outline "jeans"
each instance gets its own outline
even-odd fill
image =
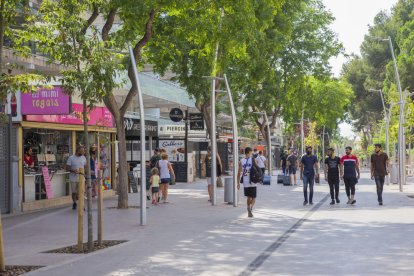
[[[382,202],[383,201],[382,197],[384,182],[385,180],[385,176],[375,176],[375,181],[377,190],[378,202]]]
[[[303,186],[304,198],[305,202],[307,202],[312,203],[313,197],[314,178],[314,175],[303,175]],[[309,197],[309,202],[308,200],[307,193],[308,183],[309,185],[310,190]]]
[[[288,175],[287,174],[286,166],[282,166],[282,172],[284,175]]]
[[[338,199],[339,195],[339,179],[329,179],[328,177],[328,182],[330,190],[331,199],[334,200],[334,199]]]
[[[355,195],[355,186],[357,182],[357,179],[353,177],[344,177],[345,188],[347,196],[350,197],[351,195]]]

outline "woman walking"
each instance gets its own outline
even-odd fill
[[[161,156],[161,160],[158,161],[158,166],[160,173],[161,182],[160,183],[160,187],[164,203],[168,203],[168,192],[169,184],[171,180],[171,178],[175,179],[175,174],[171,164],[168,160],[168,154],[164,152]]]

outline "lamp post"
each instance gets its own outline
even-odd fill
[[[390,156],[389,151],[389,129],[390,117],[393,104],[390,105],[390,108],[388,112],[387,111],[385,104],[383,92],[381,89],[377,90],[373,89],[368,90],[371,92],[379,92],[380,94],[383,107],[384,116],[385,124],[385,134],[386,153],[388,157]],[[387,179],[387,185],[389,185],[390,181],[389,175],[386,179]]]
[[[398,174],[399,178],[399,191],[403,193],[403,186],[405,183],[405,146],[404,123],[404,117],[405,99],[404,99],[399,76],[398,69],[391,37],[385,38],[380,38],[374,37],[374,39],[385,42],[388,42],[393,62],[394,70],[399,94],[400,110],[399,118],[398,139],[398,144],[399,148],[398,152],[399,172]]]
[[[266,112],[252,112],[255,114],[259,114],[264,116],[264,121],[267,127],[267,132],[268,140],[267,138],[268,148],[268,167],[269,165],[268,171],[268,175],[271,176],[272,174],[272,156],[271,151],[272,153],[271,146],[271,137],[270,126]]]
[[[141,173],[140,202],[140,225],[146,225],[147,218],[146,211],[146,173],[145,150],[145,121],[144,108],[141,88],[140,84],[134,56],[132,47],[129,45],[129,51],[132,65],[135,77],[135,81],[137,82],[138,93],[138,101],[140,112],[140,137],[141,149],[140,156],[141,154],[140,161],[141,169],[140,175]]]

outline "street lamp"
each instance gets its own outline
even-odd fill
[[[403,186],[405,183],[405,150],[404,119],[404,115],[405,99],[404,99],[399,76],[398,69],[391,37],[386,38],[382,38],[372,37],[379,41],[388,42],[393,62],[399,96],[399,100],[401,104],[400,106],[399,123],[398,134],[399,154],[398,152],[399,158],[399,188],[400,192],[403,192]]]
[[[270,126],[266,112],[252,112],[255,114],[259,114],[264,116],[264,119],[267,126],[268,144],[268,166],[269,164],[268,173],[270,177],[272,174],[272,163],[271,146],[271,137]]]
[[[129,45],[129,52],[136,83],[137,83],[138,93],[138,101],[140,113],[140,143],[141,149],[140,156],[141,154],[140,161],[141,168],[140,175],[141,173],[140,202],[140,225],[146,225],[147,218],[146,209],[146,173],[145,150],[145,117],[143,101],[142,92],[139,80],[137,69],[132,47]]]

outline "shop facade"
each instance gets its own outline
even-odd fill
[[[65,169],[65,165],[69,156],[75,153],[76,147],[84,143],[83,123],[82,116],[83,104],[73,103],[60,87],[56,86],[50,89],[39,89],[38,93],[21,95],[21,108],[22,120],[16,124],[17,129],[18,165],[19,201],[22,211],[27,211],[58,206],[71,202],[69,187],[68,173]],[[111,191],[116,183],[115,166],[115,130],[111,113],[104,107],[95,107],[89,111],[88,120],[90,144],[97,147],[97,159],[103,174],[103,186],[105,190]]]

